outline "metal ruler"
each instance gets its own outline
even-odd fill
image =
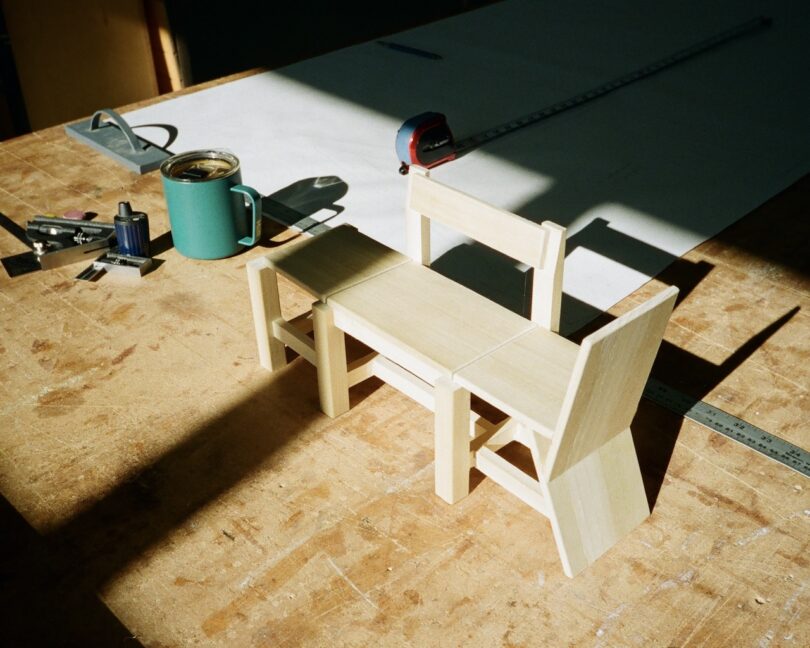
[[[735,39],[770,26],[772,22],[770,18],[761,16],[734,27],[652,63],[592,89],[567,99],[464,139],[457,142],[455,148],[457,154],[461,154],[471,149],[521,128],[592,101],[618,89],[645,78]]]
[[[745,421],[674,389],[656,379],[650,378],[647,383],[642,396],[675,413],[683,416],[744,445],[810,478],[810,453]]]

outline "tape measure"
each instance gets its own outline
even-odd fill
[[[404,175],[408,173],[409,164],[415,164],[430,168],[454,159],[470,150],[502,136],[592,101],[612,92],[742,36],[768,27],[773,23],[769,17],[760,16],[645,66],[592,89],[459,141],[455,143],[445,115],[437,112],[424,112],[405,121],[397,132],[395,147],[400,164],[399,172]]]
[[[645,386],[643,397],[677,414],[681,415],[729,438],[810,478],[810,453],[747,422],[710,405],[678,391],[651,377]]]
[[[395,147],[397,155],[401,162],[400,173],[404,175],[408,173],[409,164],[417,164],[426,168],[430,168],[451,160],[456,157],[456,147],[453,136],[449,128],[445,115],[434,112],[425,112],[406,120],[397,132]]]

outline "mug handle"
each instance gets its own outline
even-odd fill
[[[230,191],[241,193],[247,197],[251,207],[252,235],[241,239],[237,242],[241,245],[250,246],[254,245],[261,236],[262,208],[262,199],[260,194],[254,189],[248,186],[239,184],[231,187]]]

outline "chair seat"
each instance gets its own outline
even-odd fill
[[[487,355],[460,369],[453,377],[454,381],[519,421],[549,436],[556,426],[579,350],[578,345],[558,335],[540,328],[536,328],[503,345]]]
[[[356,337],[398,364],[431,384],[441,375],[448,376],[509,340],[536,327],[534,323],[498,305],[484,297],[423,266],[412,263],[398,266],[360,284],[331,295],[326,302],[334,312],[335,321],[339,328]]]
[[[305,238],[271,251],[264,258],[268,266],[320,300],[324,302],[329,295],[357,284],[399,265],[411,261],[408,257],[366,236],[350,225],[341,225],[310,238]]]

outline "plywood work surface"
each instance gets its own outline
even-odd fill
[[[332,421],[319,412],[315,370],[299,358],[274,375],[258,367],[244,266],[291,235],[269,231],[261,246],[222,261],[189,261],[164,243],[156,246],[159,268],[134,284],[106,276],[96,283],[75,282],[80,265],[0,281],[0,490],[4,499],[0,561],[0,644],[15,645],[95,645],[289,647],[328,646],[805,646],[810,644],[810,481],[694,423],[680,420],[644,400],[632,427],[653,515],[575,580],[564,577],[547,520],[476,473],[471,495],[452,507],[433,495],[433,421],[429,411],[374,380],[354,388],[352,411]],[[658,378],[807,448],[810,413],[810,295],[806,254],[810,232],[810,178],[699,248],[610,312],[617,315],[674,282],[683,288],[654,372]],[[35,214],[85,208],[110,221],[120,199],[149,214],[153,240],[169,230],[158,174],[135,176],[68,138],[57,128],[0,144],[0,210],[21,225]],[[282,280],[284,308],[307,309],[312,297]],[[0,256],[22,252],[22,244],[0,229]]]

